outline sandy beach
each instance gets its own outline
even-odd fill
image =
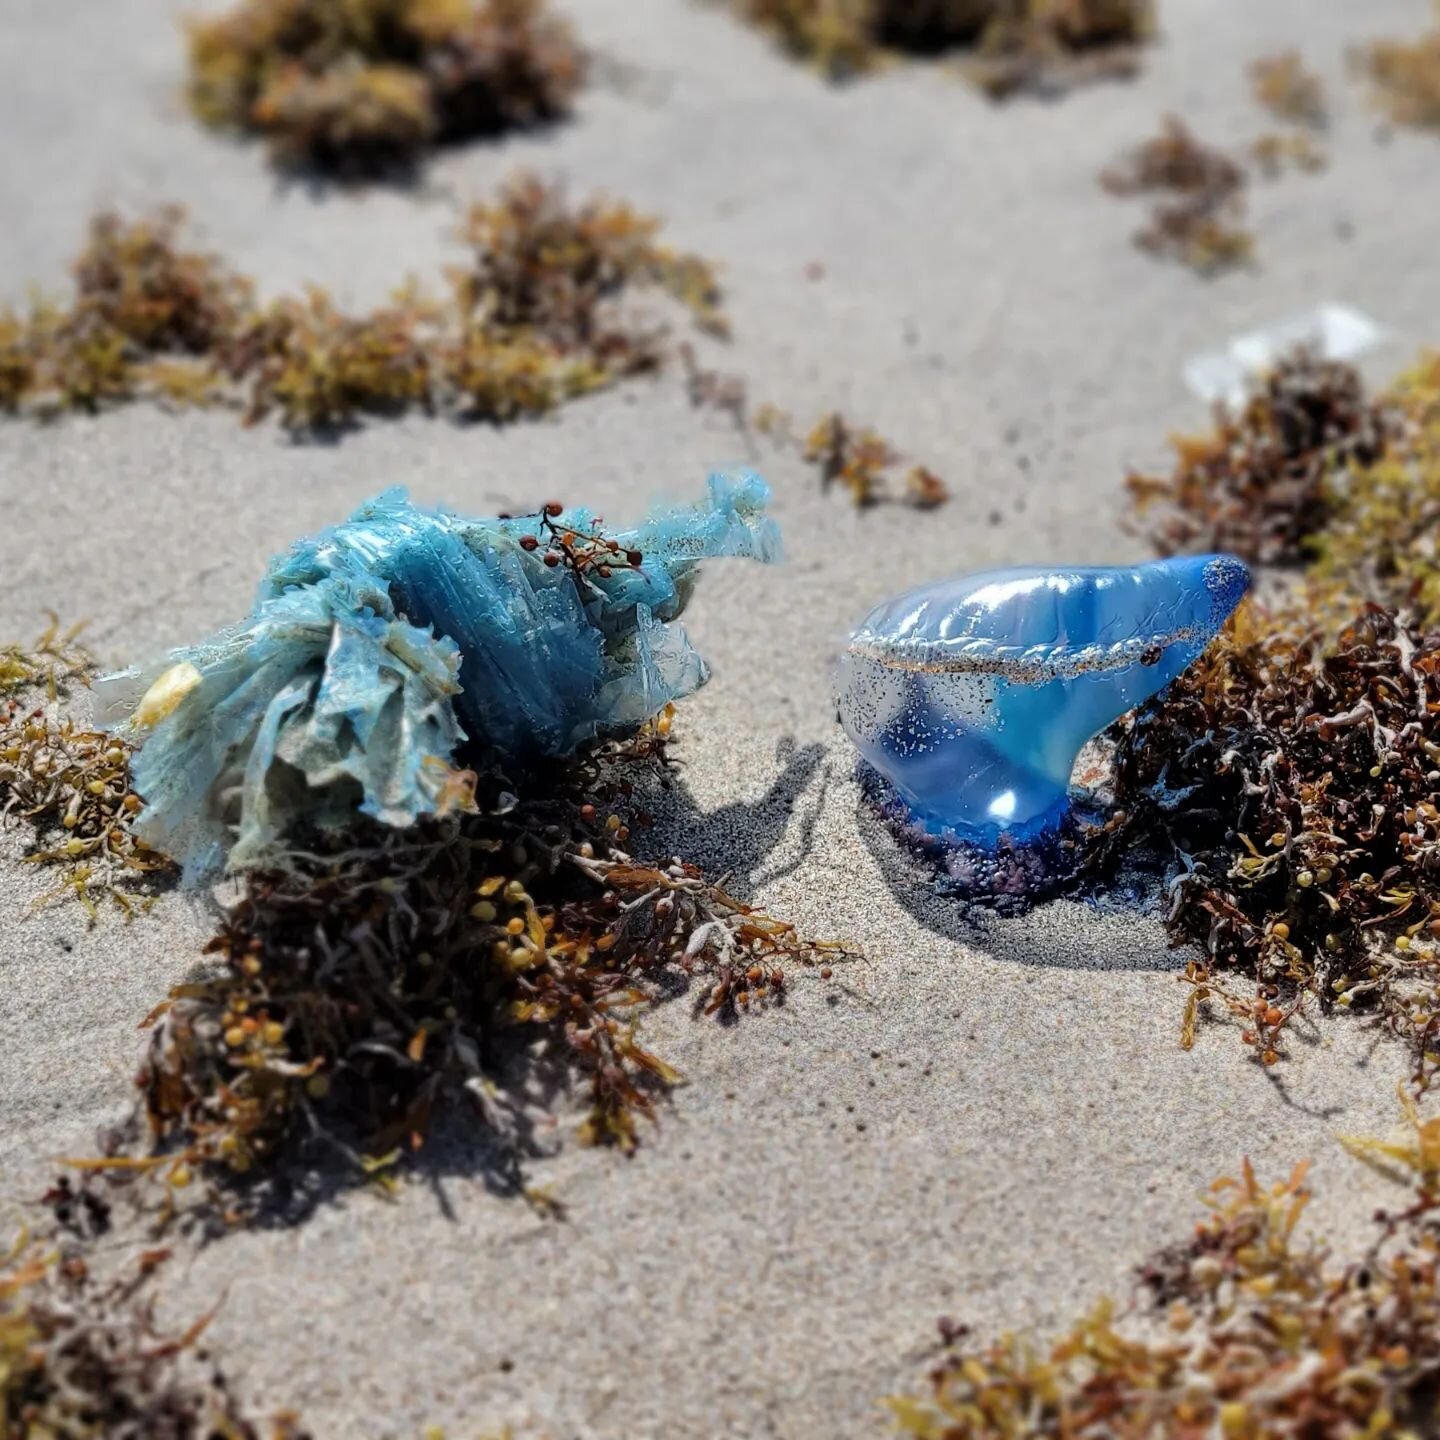
[[[50,610],[81,619],[102,662],[121,666],[242,615],[268,557],[390,484],[477,515],[564,498],[624,523],[656,496],[697,494],[711,468],[753,464],[770,480],[789,555],[783,567],[709,574],[686,620],[715,677],[676,718],[682,782],[637,851],[687,856],[812,935],[843,937],[865,953],[828,983],[802,975],[785,1007],[722,1026],[681,997],[646,1016],[645,1035],[686,1077],[632,1159],[575,1145],[572,1107],[556,1101],[549,1153],[530,1168],[567,1209],[558,1223],[493,1190],[485,1148],[448,1134],[392,1201],[352,1188],[294,1227],[252,1230],[182,1254],[167,1281],[165,1314],[184,1321],[225,1296],[209,1338],[256,1411],[293,1405],[319,1437],[481,1436],[512,1423],[518,1437],[812,1437],[885,1434],[880,1396],[919,1383],[943,1314],[983,1333],[1062,1323],[1103,1289],[1123,1296],[1146,1253],[1190,1229],[1203,1186],[1247,1157],[1267,1176],[1314,1157],[1317,1224],[1343,1246],[1387,1192],[1333,1137],[1388,1129],[1405,1060],[1398,1049],[1346,1016],[1300,1028],[1283,1065],[1265,1072],[1220,1024],[1180,1050],[1181,964],[1150,910],[1057,901],[1019,920],[973,919],[933,893],[861,805],[828,679],[846,632],[877,600],[922,579],[996,564],[1142,560],[1145,541],[1125,531],[1127,467],[1165,464],[1167,432],[1205,423],[1180,374],[1191,354],[1325,300],[1359,307],[1393,332],[1363,367],[1384,380],[1436,335],[1434,137],[1381,129],[1343,65],[1347,45],[1426,24],[1423,0],[1161,1],[1161,33],[1135,81],[995,107],[940,64],[901,65],[846,88],[829,87],[721,10],[685,0],[569,0],[563,8],[600,62],[571,122],[537,134],[445,152],[418,190],[313,191],[276,182],[256,148],[215,139],[184,113],[178,4],[131,0],[96,7],[14,0],[0,42],[0,301],[57,289],[96,209],[183,203],[198,237],[272,294],[321,280],[344,306],[373,304],[408,273],[431,275],[454,259],[457,213],[523,165],[583,196],[598,189],[663,217],[665,238],[718,264],[735,338],[695,341],[699,358],[805,422],[831,408],[869,422],[950,484],[950,502],[927,516],[896,505],[859,513],[797,458],[690,404],[677,374],[634,380],[537,422],[496,429],[421,417],[372,423],[334,443],[301,444],[225,413],[168,414],[146,404],[49,425],[0,420],[0,637],[29,638]],[[45,879],[19,862],[23,833],[0,831],[0,1218],[19,1224],[56,1167],[130,1106],[140,1018],[195,967],[212,918],[180,892],[131,925],[62,905],[27,913]],[[1096,174],[1173,110],[1213,143],[1240,146],[1268,127],[1243,75],[1248,60],[1298,45],[1335,97],[1326,171],[1253,184],[1257,264],[1209,283],[1131,247],[1143,206],[1105,195]]]

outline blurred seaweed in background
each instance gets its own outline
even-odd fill
[[[1100,173],[1101,186],[1121,198],[1140,195],[1153,197],[1148,220],[1133,236],[1136,246],[1158,256],[1177,260],[1207,278],[1250,263],[1254,256],[1254,236],[1247,223],[1247,191],[1252,172],[1269,181],[1291,171],[1312,173],[1325,169],[1329,159],[1317,136],[1328,126],[1328,104],[1321,78],[1306,68],[1298,52],[1291,51],[1255,60],[1247,70],[1254,99],[1285,126],[1259,135],[1242,152],[1230,153],[1200,141],[1179,116],[1165,115],[1158,135],[1137,145]]]
[[[1127,480],[1141,517],[1151,519],[1150,538],[1163,554],[1226,548],[1255,563],[1304,567],[1305,596],[1330,606],[1354,599],[1407,610],[1427,628],[1440,622],[1440,356],[1427,354],[1382,391],[1370,395],[1355,367],[1300,349],[1255,380],[1249,398],[1236,410],[1217,405],[1211,433],[1172,438],[1178,462],[1169,476],[1130,475]]]
[[[1375,104],[1394,123],[1407,126],[1440,127],[1440,23],[1410,41],[1377,39],[1357,49],[1351,57],[1356,68],[1369,79]]]
[[[108,1211],[94,1196],[79,1197],[64,1180],[46,1198],[57,1220],[44,1240],[21,1236],[7,1253],[0,1252],[0,1434],[11,1440],[108,1440],[124,1436],[182,1440],[306,1440],[307,1434],[289,1412],[260,1423],[241,1405],[200,1341],[215,1311],[203,1315],[182,1332],[173,1333],[156,1323],[155,1277],[171,1254],[166,1250],[145,1250],[104,1276],[96,1276],[84,1249],[108,1228]]]
[[[1203,275],[1213,275],[1248,262],[1252,256],[1254,236],[1246,226],[1245,188],[1248,181],[1244,169],[1229,155],[1198,140],[1181,119],[1172,115],[1164,118],[1159,135],[1136,146],[1100,175],[1102,187],[1116,196],[1156,195],[1148,221],[1134,234],[1135,245],[1154,254],[1176,259]]]
[[[994,99],[1021,92],[1057,93],[1089,80],[1130,76],[1138,67],[1137,47],[1154,33],[1154,11],[1150,0],[729,0],[739,16],[772,32],[787,50],[814,63],[830,79],[844,79],[871,69],[897,54],[939,54],[955,50],[965,52],[965,74]]]
[[[1355,457],[1332,470],[1333,512],[1327,524],[1314,536],[1311,575],[1323,594],[1350,591],[1381,605],[1407,608],[1426,629],[1440,627],[1440,353],[1421,358],[1382,394],[1377,403],[1392,434],[1374,458]]]
[[[1279,119],[1299,125],[1323,129],[1328,119],[1328,105],[1324,85],[1319,76],[1307,68],[1299,52],[1292,50],[1252,61],[1247,71],[1255,100]]]
[[[48,415],[67,410],[89,411],[147,394],[195,403],[211,398],[221,381],[217,361],[252,306],[252,287],[212,255],[180,248],[181,211],[174,206],[158,209],[148,220],[131,223],[108,211],[92,220],[86,245],[71,267],[75,294],[68,305],[37,299],[26,311],[0,310],[0,408]]]
[[[1213,427],[1208,433],[1172,437],[1176,463],[1169,475],[1130,474],[1126,481],[1144,517],[1160,512],[1148,535],[1161,554],[1170,555],[1198,548],[1233,552],[1252,564],[1299,564],[1306,556],[1308,542],[1331,521],[1340,502],[1336,477],[1353,466],[1362,468],[1378,460],[1398,422],[1390,406],[1367,396],[1360,376],[1353,366],[1302,352],[1288,357],[1262,377],[1241,407],[1216,406]]]
[[[456,236],[469,252],[469,263],[454,267],[438,297],[410,283],[374,311],[346,315],[319,287],[261,304],[251,283],[214,255],[181,247],[182,212],[172,207],[135,221],[107,212],[93,220],[86,247],[73,265],[74,296],[67,304],[38,300],[24,310],[0,310],[0,411],[46,418],[145,398],[172,406],[238,404],[251,422],[274,412],[292,434],[341,431],[365,416],[390,416],[413,409],[499,423],[544,413],[566,400],[659,366],[667,356],[665,319],[618,308],[638,292],[660,293],[688,311],[699,329],[725,334],[718,279],[707,261],[659,242],[659,221],[602,196],[571,204],[559,189],[520,173],[491,202],[472,205]]]
[[[408,172],[431,147],[555,120],[565,115],[584,75],[584,59],[567,26],[541,0],[245,0],[218,17],[189,22],[190,106],[205,124],[265,136],[276,165],[354,178]]]
[[[1286,128],[1260,135],[1250,146],[1250,156],[1263,178],[1276,178],[1289,167],[1312,172],[1325,168],[1329,160],[1316,138],[1329,125],[1329,102],[1321,77],[1307,68],[1299,52],[1292,50],[1254,60],[1247,70],[1253,98]]]
[[[859,510],[889,503],[902,503],[916,509],[929,510],[947,502],[951,493],[945,481],[929,466],[910,460],[875,429],[855,424],[839,412],[824,413],[803,436],[789,412],[770,402],[753,405],[744,378],[700,367],[692,346],[685,342],[679,348],[690,405],[715,410],[727,415],[743,439],[753,447],[755,435],[763,436],[777,451],[795,453],[817,472],[823,492],[839,486]]]

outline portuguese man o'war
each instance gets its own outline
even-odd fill
[[[1174,680],[1213,640],[1250,585],[1244,563],[1226,554],[1169,559],[1135,567],[1017,568],[970,574],[921,587],[876,606],[854,632],[838,666],[838,703],[842,723],[864,760],[883,781],[882,807],[923,839],[980,851],[1030,846],[1058,833],[1071,811],[1070,778],[1077,756],[1088,740]]]
[[[779,559],[779,530],[765,512],[769,492],[757,475],[712,475],[707,499],[691,506],[659,506],[632,532],[602,537],[590,512],[550,506],[532,516],[478,519],[417,507],[397,488],[362,506],[345,522],[299,542],[271,563],[248,618],[146,670],[129,670],[100,682],[106,718],[139,739],[131,780],[145,804],[134,828],[145,841],[182,863],[187,883],[280,858],[288,835],[297,825],[342,826],[356,811],[398,828],[452,805],[462,751],[521,766],[571,754],[591,740],[626,735],[705,682],[709,672],[677,621],[693,590],[699,561],[714,556]]]

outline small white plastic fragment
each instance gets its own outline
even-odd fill
[[[1250,382],[1295,348],[1305,345],[1326,360],[1347,360],[1356,358],[1382,341],[1388,332],[1364,313],[1341,304],[1326,304],[1232,339],[1225,348],[1193,356],[1184,367],[1184,378],[1191,391],[1204,400],[1238,406],[1244,402]]]

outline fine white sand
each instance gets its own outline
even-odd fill
[[[114,664],[196,637],[243,612],[266,557],[389,483],[478,514],[562,496],[627,520],[654,494],[693,492],[710,466],[754,459],[772,480],[791,558],[783,569],[712,572],[692,608],[691,629],[716,678],[681,714],[685,788],[646,845],[699,859],[810,932],[862,943],[867,958],[828,985],[801,979],[787,1008],[727,1029],[675,1002],[646,1020],[649,1039],[689,1077],[633,1160],[572,1145],[568,1117],[533,1175],[569,1207],[563,1224],[488,1192],[463,1144],[391,1204],[353,1192],[295,1228],[239,1235],[181,1259],[170,1274],[169,1313],[190,1318],[227,1293],[211,1335],[238,1387],[264,1405],[296,1405],[320,1436],[413,1436],[428,1422],[465,1437],[505,1422],[554,1437],[796,1437],[880,1433],[879,1395],[920,1379],[941,1313],[977,1326],[1056,1325],[1193,1221],[1200,1187],[1248,1154],[1264,1175],[1315,1157],[1320,1219],[1342,1244],[1359,1236],[1382,1189],[1336,1146],[1334,1133],[1387,1127],[1402,1056],[1344,1017],[1298,1034],[1287,1063],[1267,1074],[1219,1027],[1184,1054],[1176,1043],[1184,991],[1155,917],[1065,903],[973,927],[906,874],[887,838],[861,818],[827,678],[846,628],[884,594],[926,577],[995,563],[1140,559],[1144,544],[1122,531],[1126,466],[1163,463],[1165,433],[1205,419],[1179,379],[1186,356],[1323,299],[1359,305],[1397,333],[1371,372],[1398,369],[1440,315],[1433,138],[1382,134],[1342,67],[1345,46],[1372,33],[1410,34],[1428,21],[1424,0],[1162,1],[1164,35],[1135,83],[994,109],[940,66],[904,66],[847,89],[828,88],[721,12],[682,0],[573,0],[568,9],[605,64],[572,125],[443,157],[420,192],[313,193],[276,184],[256,151],[203,134],[183,114],[175,4],[12,0],[0,38],[0,298],[57,287],[96,207],[184,202],[201,236],[272,293],[317,279],[357,306],[458,256],[448,236],[460,206],[521,164],[664,215],[667,236],[722,263],[736,339],[700,353],[803,421],[832,406],[869,421],[951,483],[951,504],[926,518],[896,507],[859,515],[789,455],[747,449],[723,417],[692,412],[676,379],[637,382],[538,423],[499,431],[417,419],[371,426],[335,445],[297,445],[221,413],[173,417],[145,407],[44,427],[0,422],[0,635],[28,636],[47,607],[91,620],[94,646]],[[18,863],[13,831],[0,861],[0,1201],[17,1221],[54,1167],[128,1106],[141,1016],[195,965],[208,917],[172,895],[144,922],[85,927],[73,907],[21,918],[44,879]],[[1293,44],[1325,75],[1337,104],[1328,171],[1254,186],[1259,266],[1208,285],[1129,246],[1142,209],[1100,192],[1096,172],[1175,109],[1206,138],[1238,146],[1272,125],[1248,98],[1244,63]]]

